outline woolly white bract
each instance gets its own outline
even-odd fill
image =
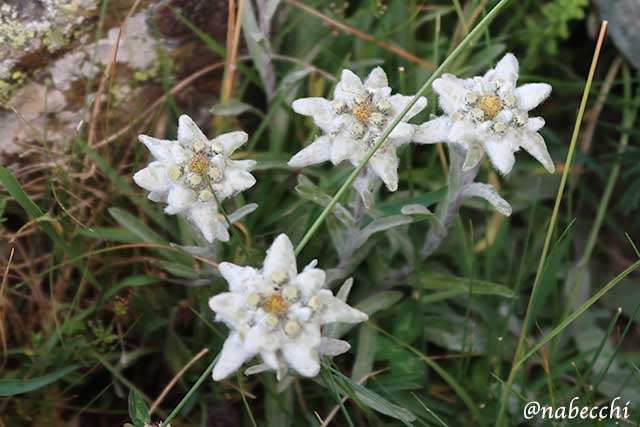
[[[538,132],[546,123],[541,117],[529,117],[528,112],[536,107],[550,95],[552,89],[549,84],[541,83],[526,84],[516,88],[519,68],[518,62],[514,55],[506,54],[498,63],[495,68],[488,71],[484,76],[465,79],[460,79],[450,74],[446,74],[434,81],[433,88],[439,96],[439,104],[446,115],[432,120],[418,127],[413,140],[420,143],[431,143],[444,142],[460,144],[468,150],[463,170],[469,170],[475,167],[486,152],[494,167],[502,174],[507,174],[511,171],[515,161],[514,153],[522,147],[541,163],[549,173],[554,173],[554,164],[548,152],[543,138]]]
[[[379,66],[371,71],[364,83],[351,70],[343,70],[340,81],[335,88],[333,100],[316,97],[298,99],[293,102],[292,107],[297,113],[313,117],[314,122],[324,133],[311,144],[292,157],[288,164],[293,167],[302,167],[330,160],[335,166],[346,159],[354,165],[358,166],[386,128],[409,103],[413,96],[392,95],[385,72]],[[398,184],[398,161],[396,150],[399,146],[411,142],[414,132],[414,126],[405,123],[425,108],[427,104],[426,98],[421,97],[392,131],[387,139],[369,161],[365,174],[359,178],[354,185],[365,200],[371,200],[368,194],[373,186],[371,180],[376,176],[382,180],[390,191],[396,191]]]
[[[315,267],[315,260],[298,273],[293,247],[288,237],[282,234],[277,237],[268,251],[261,270],[225,262],[219,265],[220,272],[228,283],[230,292],[218,294],[209,300],[209,306],[216,314],[216,320],[225,323],[231,331],[224,345],[212,374],[214,380],[221,380],[236,371],[246,361],[257,355],[262,359],[262,363],[247,370],[247,374],[275,370],[279,379],[283,379],[289,366],[302,376],[309,377],[317,376],[320,369],[319,357],[323,354],[334,356],[348,351],[350,347],[346,342],[321,336],[321,326],[333,322],[357,323],[368,319],[367,315],[349,306],[325,287],[325,272]]]
[[[218,214],[218,203],[254,185],[255,179],[249,172],[257,163],[252,160],[232,161],[229,156],[248,139],[247,133],[241,131],[223,134],[209,141],[189,116],[183,115],[179,117],[178,136],[177,141],[156,139],[145,135],[140,135],[139,140],[146,145],[155,160],[134,175],[134,181],[141,187],[150,192],[148,198],[154,201],[166,203],[165,214],[183,214],[202,234],[209,243],[218,240],[227,241],[229,237],[226,223]]]

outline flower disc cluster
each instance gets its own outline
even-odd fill
[[[538,132],[546,123],[541,117],[529,117],[529,111],[535,108],[551,94],[551,86],[544,83],[526,84],[516,88],[519,68],[518,62],[514,55],[508,53],[498,63],[495,68],[488,71],[484,76],[463,79],[447,74],[434,81],[433,87],[439,96],[439,103],[446,115],[432,120],[420,126],[413,137],[415,141],[421,143],[431,143],[444,142],[460,144],[468,150],[464,168],[468,170],[476,166],[486,151],[494,167],[503,174],[509,174],[515,162],[515,152],[523,148],[539,161],[550,173],[554,173],[554,164],[548,152],[543,138]]]
[[[226,241],[229,237],[226,225],[218,216],[218,203],[254,185],[255,179],[249,171],[256,165],[254,160],[235,161],[230,159],[231,154],[248,140],[246,132],[234,132],[223,134],[209,141],[189,116],[183,115],[179,118],[178,137],[175,141],[158,139],[143,135],[139,135],[139,140],[146,145],[155,160],[134,175],[134,181],[141,187],[149,191],[149,198],[154,201],[166,203],[165,213],[170,214],[182,214],[200,231],[207,241],[212,242],[216,239]]]
[[[229,285],[229,292],[216,295],[209,300],[209,306],[216,314],[216,320],[223,322],[230,328],[231,332],[224,345],[213,371],[213,379],[221,380],[237,370],[246,361],[259,354],[263,363],[247,371],[252,372],[275,370],[281,380],[290,366],[301,376],[315,377],[320,371],[319,357],[323,354],[334,356],[347,351],[350,347],[346,342],[321,336],[321,325],[336,322],[356,323],[367,320],[367,315],[353,308],[334,296],[331,291],[325,288],[325,273],[312,263],[298,274],[293,247],[288,237],[282,234],[277,237],[268,251],[261,270],[225,262],[219,265],[220,272]]]
[[[293,102],[292,107],[297,113],[313,117],[314,122],[324,133],[311,144],[296,154],[288,163],[291,167],[302,167],[327,161],[337,164],[345,160],[350,161],[354,166],[358,166],[386,128],[411,101],[412,96],[392,95],[386,73],[378,66],[371,71],[364,83],[351,70],[344,70],[334,92],[333,100],[316,97],[299,99]],[[414,126],[405,123],[425,108],[427,103],[426,98],[421,97],[392,131],[388,138],[369,161],[368,168],[374,172],[367,176],[379,176],[390,191],[396,191],[398,183],[398,159],[395,150],[401,145],[411,142],[414,132]],[[367,185],[356,186],[361,193]]]

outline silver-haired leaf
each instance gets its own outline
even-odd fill
[[[258,204],[250,203],[238,209],[232,213],[228,215],[228,219],[232,224],[238,221],[249,214],[253,212],[258,208]]]
[[[248,367],[243,373],[247,376],[255,375],[264,372],[268,371],[272,369],[270,366],[263,363]]]
[[[510,216],[512,212],[511,205],[498,194],[494,187],[488,184],[480,183],[473,183],[466,186],[462,189],[462,197],[479,197],[484,199],[491,204],[496,211],[506,216]]]
[[[359,381],[366,375],[372,371],[375,360],[375,356],[377,348],[377,332],[372,328],[365,324],[359,327],[358,340],[358,345],[354,364],[352,370],[351,378],[355,381]]]
[[[358,233],[354,238],[353,247],[358,248],[364,244],[373,234],[411,223],[412,221],[411,217],[404,215],[392,215],[394,216],[385,217],[374,220]]]
[[[318,352],[322,355],[327,355],[333,357],[343,354],[350,350],[351,347],[350,344],[344,341],[336,339],[323,337],[320,344],[318,348]]]
[[[299,81],[303,79],[313,71],[313,67],[305,67],[303,69],[291,72],[281,79],[279,86],[278,84],[277,92],[286,92],[294,85]]]
[[[401,213],[404,215],[429,215],[433,213],[425,206],[420,204],[419,204],[407,204],[401,208]]]
[[[266,14],[266,20],[271,21],[278,7],[281,2],[281,0],[268,0],[267,2],[265,16]]]
[[[237,99],[231,99],[225,103],[220,103],[215,105],[210,109],[210,113],[220,116],[236,116],[249,111],[252,111],[262,115],[262,112],[254,107]]]
[[[344,302],[346,302],[352,288],[354,282],[353,278],[348,278],[343,284],[338,291],[336,295],[336,297],[343,301]]]
[[[264,44],[264,35],[258,23],[251,1],[246,1],[243,16],[243,25],[244,29],[243,33],[248,47],[250,56],[252,57],[254,66],[256,67],[265,87],[269,99],[273,96],[274,86],[274,74],[271,59],[268,51]]]
[[[467,149],[466,155],[462,169],[464,172],[471,170],[477,166],[482,159],[484,155],[484,149],[481,144],[475,143],[471,143]]]

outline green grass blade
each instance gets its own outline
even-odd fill
[[[576,146],[596,69],[607,25],[604,20],[600,33],[583,93],[568,152],[561,180],[550,221],[535,277],[531,294],[523,322],[515,352],[511,370],[501,400],[496,425],[498,427],[506,427],[506,414],[507,404],[518,367],[520,366],[520,356],[523,352],[530,319],[539,289],[540,279],[542,275],[558,218],[560,207],[575,151]]]
[[[640,267],[640,259],[626,269],[608,283],[599,291],[590,298],[582,305],[565,319],[527,353],[514,364],[516,370],[528,359],[539,350],[547,343],[559,334],[575,320],[586,311],[623,279]]]
[[[194,385],[191,387],[187,393],[174,409],[170,413],[163,422],[160,427],[167,427],[171,420],[177,416],[189,400],[202,384],[208,377],[212,371],[219,358],[219,353],[201,375]]]
[[[480,425],[485,425],[484,419],[479,408],[471,396],[458,381],[437,363],[412,346],[399,339],[395,336],[373,324],[372,322],[368,321],[367,325],[380,332],[406,349],[414,354],[424,362],[440,376],[454,391],[470,410],[473,417]]]
[[[48,221],[42,221],[44,214],[40,207],[33,202],[16,179],[4,166],[0,166],[0,182],[10,194],[24,210],[30,218],[36,222],[51,239],[65,251],[70,250],[67,244]]]
[[[81,367],[81,364],[75,364],[42,376],[33,378],[27,380],[11,379],[4,379],[0,380],[0,397],[7,397],[27,393],[39,389],[60,379]]]

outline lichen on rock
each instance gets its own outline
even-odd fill
[[[161,66],[160,49],[165,49],[172,65],[171,78],[189,74],[209,63],[211,52],[174,14],[175,10],[207,30],[214,39],[221,41],[226,37],[227,0],[143,0],[120,33],[120,24],[136,0],[113,0],[109,2],[104,19],[103,37],[96,39],[100,0],[0,0],[0,125],[4,133],[0,143],[0,157],[5,164],[10,155],[23,152],[39,145],[37,132],[42,132],[46,115],[47,143],[64,151],[64,143],[73,139],[78,134],[79,124],[89,120],[93,102],[109,102],[96,120],[108,119],[108,126],[99,126],[96,138],[104,138],[103,131],[112,132],[130,123],[131,115],[144,110],[150,97],[157,98],[164,90],[158,79]],[[112,59],[116,44],[118,48],[114,71],[108,87],[100,97],[96,97],[101,77]],[[196,92],[199,97],[212,97],[211,92]],[[44,100],[45,92],[48,104],[45,113]]]

